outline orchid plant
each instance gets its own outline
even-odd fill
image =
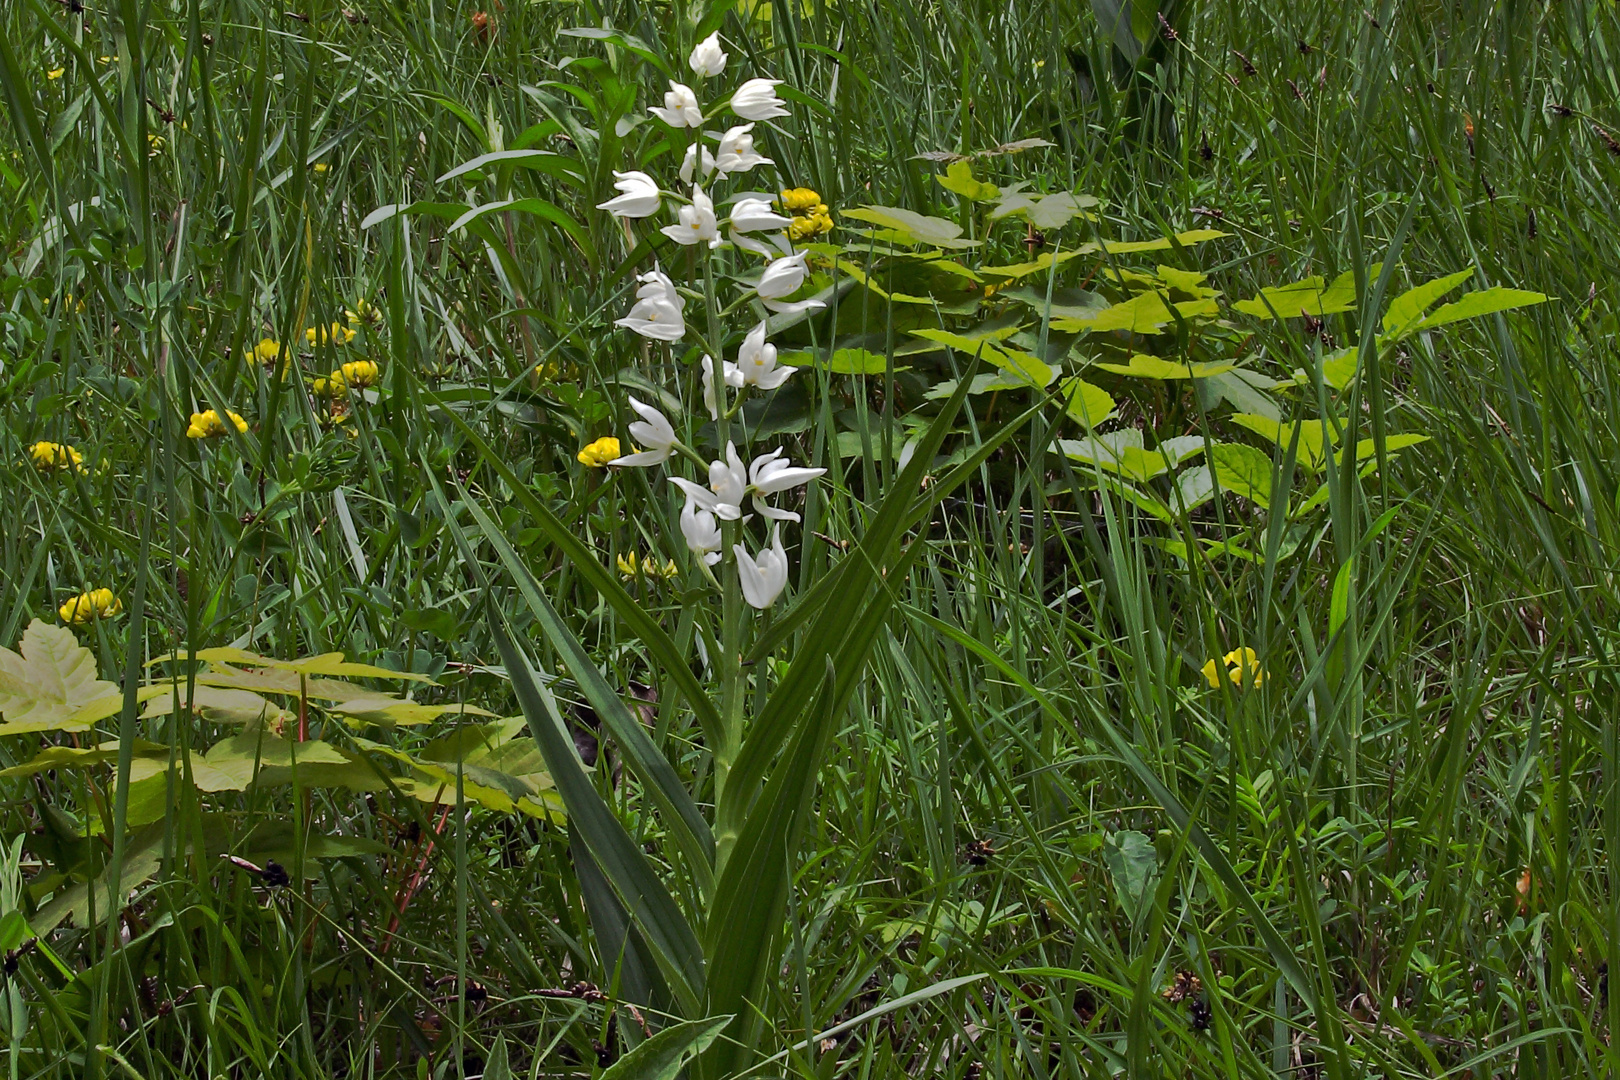
[[[721,185],[732,185],[774,162],[756,150],[755,126],[791,115],[776,90],[780,80],[752,77],[716,105],[706,108],[693,86],[671,80],[661,105],[648,110],[677,137],[688,137],[676,190],[667,190],[645,171],[614,172],[617,195],[598,205],[631,228],[674,207],[674,220],[658,231],[695,254],[693,280],[683,288],[659,267],[640,275],[633,305],[615,324],[655,343],[699,343],[703,405],[716,425],[724,452],[710,462],[679,439],[671,421],[654,406],[630,396],[627,404],[640,418],[627,431],[636,449],[607,463],[613,467],[649,468],[684,459],[701,470],[699,480],[671,473],[667,479],[685,496],[678,527],[698,570],[723,599],[723,623],[718,636],[723,725],[715,754],[717,796],[721,795],[742,737],[744,683],[737,659],[744,644],[743,604],[762,612],[771,610],[786,589],[790,566],[781,533],[783,523],[799,523],[800,514],[775,503],[822,476],[826,470],[793,465],[782,446],[756,455],[746,465],[729,432],[749,394],[777,390],[796,370],[779,362],[777,347],[768,341],[769,315],[802,315],[824,307],[821,299],[791,299],[804,288],[809,273],[804,252],[795,252],[790,233],[796,217],[778,211],[776,196],[749,190],[731,193],[723,219],[712,194]],[[709,260],[727,257],[763,261],[754,284],[729,306],[715,283],[723,277]],[[715,32],[694,47],[687,62],[699,87],[725,74],[729,58]],[[724,312],[752,307],[758,317],[732,359],[725,358]],[[748,523],[756,514],[769,533],[752,554],[745,541]],[[686,322],[688,297],[701,298],[708,316],[702,328]],[[726,114],[741,121],[716,134],[705,128]],[[723,836],[718,858],[724,859],[728,849]]]

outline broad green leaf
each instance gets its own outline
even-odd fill
[[[1549,298],[1542,293],[1498,286],[1466,294],[1457,301],[1437,308],[1409,329],[1406,333],[1414,333],[1486,315],[1543,303]]]
[[[329,711],[371,723],[389,725],[417,725],[429,723],[445,716],[473,716],[488,717],[496,715],[477,706],[463,703],[425,704],[382,697],[373,697],[349,700],[329,706]]]
[[[1215,480],[1210,466],[1206,464],[1184,470],[1175,477],[1174,497],[1182,513],[1188,513],[1212,499],[1215,491]]]
[[[343,652],[335,652],[289,661],[268,657],[238,648],[222,647],[199,650],[195,653],[195,658],[206,662],[286,670],[305,676],[342,676],[415,681],[431,685],[437,685],[430,677],[418,673],[402,672],[370,665],[345,661]]]
[[[1354,272],[1347,271],[1326,286],[1322,277],[1314,276],[1289,285],[1263,288],[1255,298],[1233,303],[1232,309],[1264,320],[1275,318],[1296,318],[1305,314],[1315,317],[1351,311],[1356,307]]]
[[[1016,384],[1043,388],[1051,383],[1058,370],[1028,353],[997,343],[1017,332],[1016,325],[985,332],[979,337],[937,329],[922,329],[910,331],[914,336],[938,343],[972,356],[979,356],[1002,370]]]
[[[946,219],[926,216],[904,208],[868,205],[858,208],[841,210],[841,217],[871,223],[903,234],[919,244],[942,248],[962,249],[978,246],[979,242],[960,239],[963,227]]]
[[[1312,471],[1320,471],[1326,462],[1327,426],[1323,421],[1312,419],[1293,424],[1267,416],[1241,413],[1231,415],[1230,420],[1271,441],[1286,450],[1294,438],[1294,431],[1298,429],[1298,461]]]
[[[1075,249],[1056,253],[1046,253],[1034,260],[1023,263],[999,266],[981,267],[978,271],[980,275],[1015,280],[1049,270],[1055,265],[1061,265],[1082,256],[1094,253],[1100,249],[1095,242],[1082,245]]]
[[[200,686],[218,687],[298,697],[302,695],[312,700],[337,702],[377,698],[384,695],[377,691],[337,679],[301,676],[287,668],[241,669],[216,661],[210,669],[194,676],[194,682]]]
[[[1003,192],[1000,202],[989,214],[993,220],[1015,215],[1022,216],[1038,229],[1055,229],[1061,227],[1077,216],[1087,216],[1087,211],[1096,206],[1095,197],[1061,193],[1038,197],[1015,190]]]
[[[689,1058],[706,1050],[733,1017],[727,1015],[672,1024],[633,1048],[601,1074],[601,1080],[675,1080]]]
[[[331,745],[319,740],[311,740],[299,743],[262,731],[233,736],[215,744],[202,757],[208,771],[207,775],[194,769],[197,787],[203,791],[243,790],[254,781],[260,769],[271,767],[288,767],[319,764],[347,764],[350,760]]]
[[[1322,380],[1334,389],[1341,390],[1348,386],[1355,376],[1359,367],[1360,347],[1347,347],[1336,350],[1322,358],[1321,365]]]
[[[94,655],[79,643],[72,631],[34,619],[25,630],[17,653],[0,647],[0,718],[4,719],[0,735],[74,727],[81,730],[121,709],[123,694],[115,684],[98,679]],[[91,720],[79,719],[79,714],[88,707],[93,711],[115,700],[119,704]]]
[[[212,722],[251,725],[273,725],[294,716],[258,694],[245,690],[202,685],[192,687],[192,708],[197,715]],[[146,719],[172,714],[177,704],[184,706],[186,694],[183,678],[155,685],[159,691],[140,714]]]
[[[1158,855],[1152,840],[1143,833],[1133,830],[1122,830],[1109,835],[1103,844],[1102,855],[1109,872],[1116,899],[1133,924],[1140,923],[1152,902],[1153,894],[1159,875]]]
[[[1218,304],[1212,297],[1168,304],[1159,292],[1146,292],[1114,305],[1088,318],[1076,319],[1053,319],[1051,327],[1061,332],[1108,332],[1121,331],[1142,335],[1158,334],[1162,327],[1179,317],[1184,319],[1218,314]]]
[[[449,232],[455,232],[492,213],[501,212],[521,212],[534,214],[547,220],[560,227],[585,249],[591,250],[588,235],[582,226],[568,213],[549,201],[534,197],[501,200],[470,208],[449,226]]]
[[[1132,428],[1074,440],[1059,440],[1056,445],[1058,450],[1071,459],[1086,463],[1140,483],[1161,475],[1204,449],[1203,439],[1198,436],[1181,436],[1164,440],[1153,449],[1144,448],[1142,430]]]
[[[93,884],[95,895],[94,913],[98,924],[111,915],[123,910],[135,888],[156,873],[160,867],[163,848],[163,828],[154,826],[131,837],[124,851],[117,882],[111,878],[112,867],[108,866]],[[81,883],[62,886],[29,922],[36,935],[46,935],[70,918],[75,926],[87,929],[90,919],[90,904],[91,883]]]
[[[1125,376],[1165,381],[1205,378],[1233,370],[1237,364],[1224,362],[1187,364],[1172,362],[1156,356],[1141,354],[1131,355],[1128,365],[1097,363],[1099,369]]]
[[[1475,271],[1471,269],[1458,272],[1417,286],[1392,300],[1382,322],[1382,329],[1385,334],[1397,334],[1419,318],[1433,304],[1449,291],[1474,276]]]
[[[951,163],[943,176],[936,175],[935,180],[947,190],[973,201],[987,201],[995,199],[1000,195],[1000,190],[996,185],[980,181],[973,177],[971,163],[965,160]]]
[[[1116,408],[1115,400],[1104,390],[1080,378],[1071,378],[1064,382],[1062,389],[1066,402],[1067,415],[1088,429],[1096,427],[1113,416]]]
[[[814,355],[806,349],[779,353],[779,361],[790,365],[801,367],[822,366],[832,374],[871,376],[884,373],[888,368],[884,355],[857,348],[836,349],[824,365],[817,365]],[[896,372],[910,369],[903,367],[895,367]]]
[[[118,740],[111,739],[90,747],[50,746],[43,749],[27,762],[0,770],[0,777],[12,777],[27,776],[50,770],[84,768],[94,765],[118,761],[120,745]],[[133,748],[136,755],[143,757],[159,757],[166,761],[170,752],[167,745],[139,740]]]
[[[1198,229],[1178,233],[1171,237],[1142,241],[1128,242],[1100,241],[1095,247],[1108,255],[1130,254],[1151,251],[1168,250],[1178,246],[1186,246],[1226,237],[1227,233],[1212,229]]]
[[[1257,448],[1242,443],[1216,443],[1211,452],[1214,475],[1222,489],[1243,496],[1262,508],[1269,508],[1273,467],[1272,458]]]

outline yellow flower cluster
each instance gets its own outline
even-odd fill
[[[787,231],[791,239],[797,241],[808,239],[829,232],[834,226],[829,209],[817,192],[808,188],[796,188],[782,191],[780,197],[783,206],[794,217]]]
[[[83,455],[70,445],[44,441],[34,443],[28,452],[35,468],[41,472],[78,470],[83,464]]]
[[[330,344],[343,345],[348,344],[357,335],[355,330],[334,320],[329,328],[324,326],[307,328],[305,332],[306,342],[312,346],[318,343],[322,345]]]
[[[616,437],[607,436],[597,439],[578,452],[577,460],[589,467],[604,467],[611,461],[621,456],[620,443]]]
[[[63,603],[59,609],[58,613],[63,622],[72,625],[83,625],[96,619],[115,615],[123,611],[121,601],[110,589],[100,588],[86,592]]]
[[[678,572],[678,568],[673,560],[668,560],[662,567],[652,558],[639,558],[635,552],[616,556],[617,569],[625,581],[630,581],[640,576],[665,579],[675,577]]]
[[[189,426],[185,434],[188,438],[199,439],[222,436],[228,433],[226,423],[215,410],[210,409],[200,413],[191,414]],[[238,432],[247,432],[248,423],[239,415],[227,409],[226,414],[230,424],[234,426]]]
[[[368,360],[348,362],[325,378],[316,378],[311,389],[318,396],[338,396],[343,394],[346,389],[361,389],[375,385],[380,375],[380,369],[375,362]]]
[[[280,343],[269,337],[264,337],[256,344],[245,351],[248,359],[252,362],[271,367],[284,354],[284,350]]]
[[[1212,690],[1221,686],[1222,666],[1229,681],[1240,688],[1247,686],[1258,688],[1267,677],[1267,673],[1260,667],[1255,649],[1245,647],[1226,653],[1220,663],[1212,658],[1203,666],[1202,671]]]
[[[374,326],[382,325],[384,317],[380,309],[365,299],[361,298],[356,300],[354,309],[346,309],[345,314],[347,320],[351,326],[359,325],[363,323]]]

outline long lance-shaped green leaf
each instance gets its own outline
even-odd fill
[[[894,481],[894,488],[883,501],[865,538],[844,561],[849,566],[835,595],[828,597],[795,654],[795,662],[761,710],[732,770],[726,794],[743,802],[729,813],[721,808],[721,831],[740,821],[771,759],[787,739],[814,686],[800,661],[830,655],[851,642],[850,628],[873,616],[861,610],[873,585],[895,575],[889,564],[904,532],[922,519],[947,495],[976,472],[977,464],[1020,430],[1029,413],[1008,423],[981,445],[971,459],[936,481],[920,499],[915,498],[928,463],[949,429],[971,382],[971,370],[933,424],[905,470]],[[840,673],[854,679],[859,673],[847,671],[848,648],[840,662]]]
[[[707,737],[717,739],[722,728],[718,712],[705,693],[673,640],[614,578],[585,543],[550,511],[529,489],[471,426],[424,388],[423,395],[438,406],[485,460],[506,482],[517,499],[569,561],[572,569],[594,588],[618,614],[627,629],[644,644],[659,667],[687,699]]]
[[[603,986],[615,987],[617,996],[629,1001],[660,1010],[667,1008],[669,995],[660,977],[656,962],[647,954],[647,946],[575,827],[570,826],[570,848],[583,902],[597,941],[597,953],[605,970]]]
[[[683,1012],[696,1016],[704,985],[703,954],[699,943],[687,921],[637,845],[589,780],[554,700],[512,638],[504,616],[491,600],[489,604],[491,629],[526,720],[567,809],[569,817],[650,946]]]
[[[487,541],[491,544],[548,638],[560,654],[588,701],[620,745],[625,758],[658,807],[686,857],[705,897],[712,891],[714,850],[712,831],[674,769],[599,670],[581,642],[556,611],[496,523],[471,499],[463,499]]]
[[[731,1076],[747,1063],[744,1058],[758,1041],[761,1015],[756,1005],[766,975],[775,965],[773,944],[781,930],[792,873],[790,864],[810,809],[820,763],[841,705],[831,658],[824,659],[822,683],[811,706],[811,720],[800,726],[790,747],[782,754],[721,875],[708,921],[709,973],[709,1012],[729,1012],[738,1016],[730,1040],[715,1047],[703,1062],[702,1075],[715,1078]]]
[[[512,638],[504,614],[494,603],[487,578],[431,469],[426,470],[431,488],[443,511],[442,516],[466,567],[484,591],[493,634],[531,732],[580,837],[639,928],[682,1011],[695,1016],[704,988],[703,956],[694,932],[640,850],[589,780],[554,700]]]
[[[1289,984],[1315,1013],[1317,1006],[1316,989],[1299,966],[1291,948],[1276,929],[1224,853],[1192,818],[1188,811],[1110,721],[1098,715],[1097,721],[1120,758],[1148,788],[1152,796],[1188,836],[1226,887],[1233,892],[1254,921],[1256,929]],[[1013,682],[1053,718],[1066,726],[1072,722],[1072,717],[1059,709],[1044,693],[991,649],[956,627],[916,609],[907,611],[913,619],[947,637],[979,657]]]
[[[671,1025],[634,1048],[602,1074],[602,1080],[674,1080],[689,1057],[706,1049],[733,1017],[719,1016]]]

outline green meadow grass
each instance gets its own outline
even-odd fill
[[[1096,196],[1099,218],[1032,235],[1004,224],[966,262],[1010,264],[1079,243],[1217,229],[1228,235],[1108,266],[1205,272],[1227,302],[1313,275],[1353,274],[1358,305],[1324,322],[1232,320],[1211,339],[1297,385],[1278,394],[1310,417],[1329,400],[1363,437],[1427,435],[1365,475],[1332,465],[1308,478],[1297,446],[1276,447],[1274,484],[1328,484],[1322,506],[1292,525],[1233,494],[1167,526],[1050,447],[1079,427],[1023,390],[969,398],[929,476],[960,481],[920,522],[885,520],[902,445],[941,411],[922,394],[955,363],[904,351],[908,330],[959,316],[845,284],[836,318],[786,332],[782,348],[862,347],[886,361],[869,377],[800,372],[801,408],[780,423],[795,460],[827,465],[792,563],[799,597],[846,560],[908,546],[903,574],[861,567],[888,607],[851,605],[848,702],[793,729],[827,736],[802,832],[786,848],[784,908],[734,893],[738,924],[701,927],[716,985],[766,957],[741,1018],[689,1069],[704,1076],[1577,1077],[1616,1075],[1609,970],[1620,928],[1612,843],[1620,835],[1619,364],[1614,350],[1620,21],[1612,4],[1171,4],[1115,30],[1113,2],[511,3],[479,21],[476,5],[10,0],[0,8],[0,646],[86,589],[112,588],[124,611],[75,630],[104,678],[128,689],[187,650],[233,645],[281,659],[329,653],[438,681],[415,699],[533,716],[539,688],[509,661],[526,650],[581,733],[595,789],[680,909],[695,919],[709,891],[619,740],[596,732],[586,657],[649,724],[651,742],[712,820],[715,762],[657,651],[598,587],[621,555],[690,565],[656,475],[586,468],[579,448],[624,429],[626,391],[697,401],[695,369],[614,329],[647,255],[603,212],[615,169],[679,164],[642,116],[664,82],[632,47],[560,31],[612,26],[679,71],[705,18],[751,70],[783,79],[795,116],[760,141],[786,183],[819,191],[852,245],[862,204],[905,207],[985,237],[983,216],[936,181],[954,155],[1040,138],[1051,146],[972,159],[978,179]],[[137,735],[177,759],[230,733],[215,719],[143,715],[132,697],[91,732],[0,734],[0,767],[27,763],[45,743],[122,742],[99,766],[0,776],[1,1063],[11,1077],[674,1076],[642,1050],[648,1032],[707,1017],[622,964],[624,920],[579,819],[490,808],[452,776],[435,797],[345,781],[147,797],[129,782]],[[1409,337],[1341,395],[1310,375],[1406,288],[1458,271],[1551,300]],[[1231,437],[1227,405],[1117,379],[1118,426]],[[624,591],[690,655],[701,580],[633,576]],[[756,699],[839,645],[819,623],[786,623],[778,650],[747,665]],[[379,365],[375,391],[337,419],[302,387],[357,359]],[[1267,670],[1258,689],[1209,688],[1201,665],[1248,645]],[[366,733],[420,761],[460,720]],[[1177,556],[1165,537],[1231,537],[1248,527],[1254,555]],[[1098,285],[1108,265],[1096,260],[1030,279],[1043,291]],[[78,883],[92,906],[35,940],[41,913]],[[41,472],[28,455],[39,440],[76,446],[83,469]],[[191,413],[236,410],[249,430],[189,440]],[[556,155],[444,177],[480,155],[523,147]],[[289,344],[287,380],[245,354],[264,337]],[[371,303],[349,344],[304,338]],[[452,232],[461,205],[535,199]],[[731,957],[722,942],[746,922],[766,951]],[[255,870],[275,855],[294,875],[281,887]],[[787,739],[772,776],[795,780]]]

